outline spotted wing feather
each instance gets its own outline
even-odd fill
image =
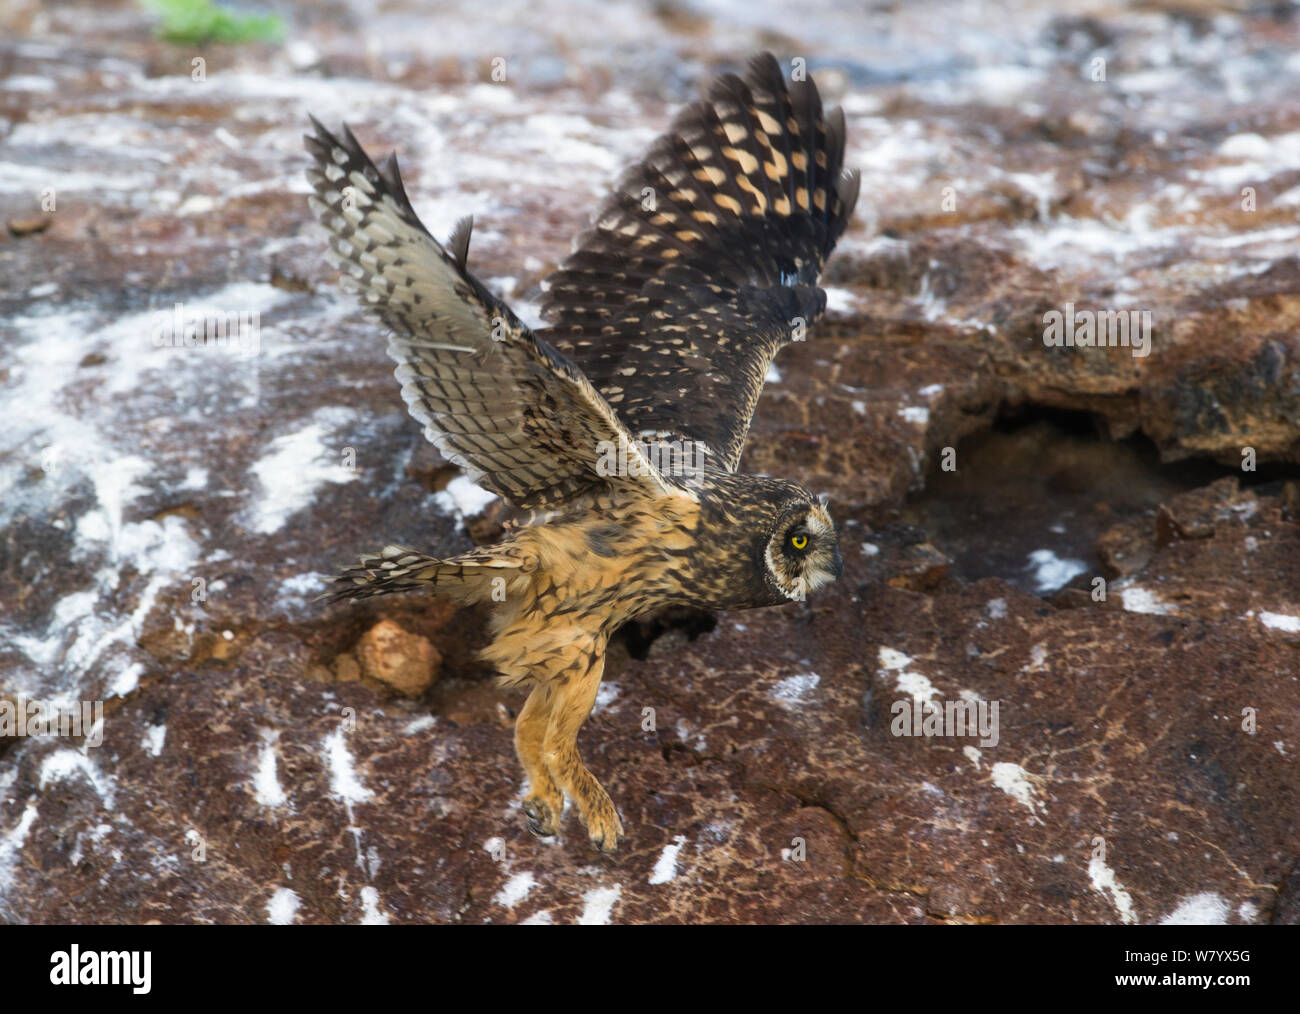
[[[825,114],[812,81],[786,83],[776,59],[765,53],[751,61],[746,76],[724,75],[712,85],[706,100],[687,107],[641,161],[625,174],[561,268],[549,277],[542,311],[552,328],[542,336],[577,362],[634,433],[652,433],[704,442],[722,467],[735,470],[769,364],[783,345],[803,334],[824,312],[827,297],[817,284],[825,263],[848,222],[858,195],[859,177],[842,169],[845,131],[841,110]]]

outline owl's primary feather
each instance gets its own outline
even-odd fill
[[[377,169],[345,126],[340,140],[314,121],[311,207],[329,232],[332,252],[368,307],[393,331],[389,347],[408,407],[443,454],[521,512],[501,542],[446,559],[392,545],[339,575],[331,598],[357,598],[418,589],[491,606],[492,641],[482,653],[507,681],[533,687],[516,721],[515,746],[531,787],[523,805],[535,834],[556,833],[566,793],[575,801],[592,841],[605,851],[617,847],[624,828],[609,796],[582,763],[575,739],[596,698],[609,638],[627,619],[670,604],[734,610],[798,600],[839,576],[842,561],[826,504],[793,482],[735,472],[767,368],[780,347],[816,322],[826,303],[817,281],[858,197],[858,176],[843,171],[844,121],[838,110],[826,116],[812,82],[786,84],[773,57],[753,59],[746,76],[718,78],[704,102],[690,106],[620,183],[561,269],[551,276],[544,310],[554,327],[536,336],[467,271],[470,223],[464,220],[444,247],[423,229],[405,193],[393,158]],[[663,458],[657,451],[701,444],[705,454]]]
[[[561,269],[549,277],[541,313],[553,326],[540,336],[571,356],[633,430],[702,441],[728,470],[735,470],[768,367],[781,346],[811,327],[824,311],[826,298],[816,282],[857,201],[859,176],[842,170],[845,133],[842,111],[824,115],[816,87],[806,79],[787,86],[774,56],[765,53],[752,59],[744,78],[726,74],[713,83],[706,100],[688,106],[642,161],[625,174]]]

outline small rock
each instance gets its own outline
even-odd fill
[[[362,675],[383,683],[404,695],[414,697],[424,692],[434,681],[441,663],[441,655],[428,639],[408,632],[390,620],[384,620],[372,627],[362,638],[357,647],[357,657]]]
[[[334,675],[338,682],[351,682],[361,680],[361,669],[356,657],[348,653],[343,653],[336,657],[334,664]]]
[[[1189,521],[1178,518],[1168,506],[1162,504],[1158,506],[1155,522],[1155,543],[1158,548],[1162,548],[1176,541],[1190,539],[1211,538],[1215,532],[1213,526],[1195,519]]]
[[[890,586],[917,591],[927,591],[936,587],[946,576],[951,560],[928,541],[904,547],[891,564],[892,575],[886,580]]]
[[[1116,578],[1138,573],[1146,567],[1150,560],[1153,549],[1145,531],[1139,531],[1134,525],[1119,525],[1103,533],[1096,543],[1096,550],[1109,577]]]
[[[47,216],[35,216],[28,218],[16,218],[8,220],[8,229],[14,237],[21,237],[41,233],[47,229],[51,223],[51,218]]]

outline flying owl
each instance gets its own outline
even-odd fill
[[[482,654],[508,684],[531,687],[517,720],[514,742],[530,787],[522,805],[535,835],[555,835],[567,793],[598,850],[612,852],[625,834],[614,803],[580,758],[576,736],[594,705],[611,635],[639,614],[676,604],[725,611],[797,601],[841,575],[842,561],[827,503],[791,481],[736,471],[768,367],[783,344],[801,339],[827,306],[818,279],[856,204],[860,176],[842,168],[846,129],[840,108],[826,113],[812,81],[786,79],[773,55],[751,59],[745,76],[722,75],[621,178],[566,261],[544,283],[543,330],[532,330],[467,270],[472,219],[463,219],[443,245],[422,226],[405,193],[394,154],[377,169],[345,124],[339,139],[313,119],[310,207],[330,234],[331,260],[391,335],[388,348],[405,403],[440,453],[512,509],[502,541],[445,560],[391,545],[341,573],[327,598],[343,600],[417,589],[490,606],[492,639]]]

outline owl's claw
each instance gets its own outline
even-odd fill
[[[609,817],[604,817],[593,820],[589,829],[589,838],[598,851],[605,855],[609,855],[616,852],[625,835],[621,821],[616,813],[612,813]]]
[[[528,827],[531,833],[538,837],[549,837],[555,835],[557,831],[557,822],[554,808],[545,800],[537,795],[526,797],[521,806],[528,817]]]

